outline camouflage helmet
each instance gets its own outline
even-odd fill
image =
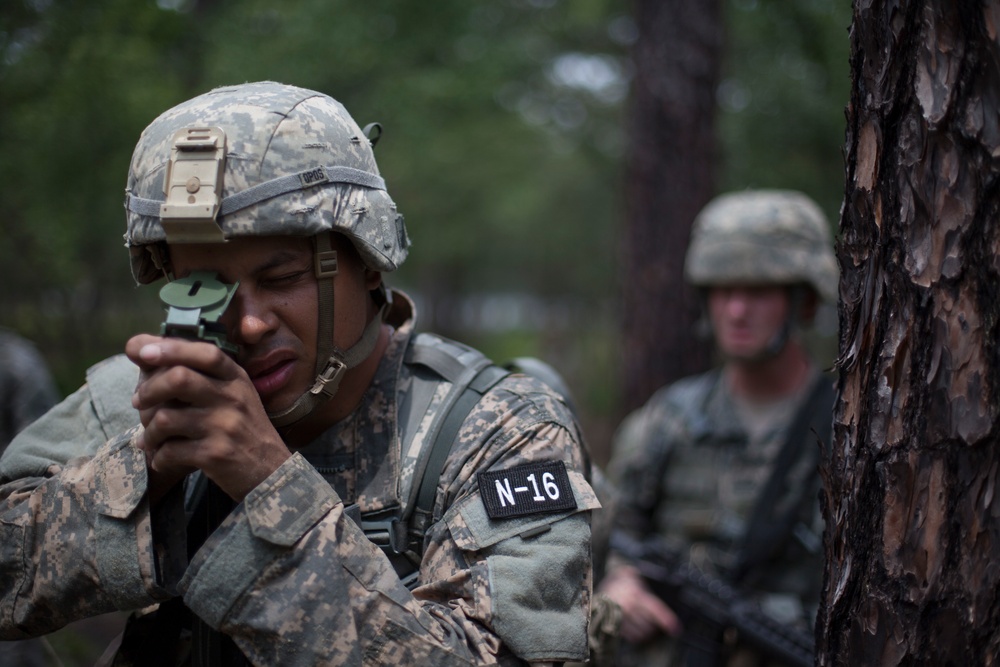
[[[685,263],[685,276],[691,284],[700,287],[738,283],[759,284],[808,284],[826,301],[835,302],[837,298],[837,270],[828,223],[820,208],[809,198],[800,192],[784,190],[751,190],[720,195],[708,203],[695,220]]]
[[[164,112],[144,130],[133,154],[126,191],[127,229],[125,239],[131,255],[132,272],[138,283],[148,283],[172,272],[162,245],[221,242],[240,236],[301,236],[313,239],[318,308],[316,378],[290,406],[268,414],[276,428],[292,427],[336,395],[342,376],[368,358],[376,346],[389,302],[382,284],[372,295],[381,308],[366,326],[360,339],[343,351],[334,344],[334,279],[339,269],[331,237],[336,232],[349,238],[367,268],[382,272],[393,271],[406,259],[409,243],[404,224],[380,177],[369,139],[339,102],[321,93],[273,82],[262,82],[215,89]]]
[[[142,284],[163,276],[153,252],[145,252],[160,242],[175,243],[218,241],[238,236],[290,235],[313,236],[326,231],[340,232],[350,239],[368,268],[384,272],[393,271],[405,260],[410,243],[402,220],[380,177],[370,141],[341,104],[325,94],[273,82],[261,82],[218,88],[165,111],[144,130],[135,149],[129,171],[126,195],[127,222],[126,245],[130,248],[133,277]]]

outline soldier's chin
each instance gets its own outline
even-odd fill
[[[264,409],[270,420],[274,422],[277,416],[287,412],[303,394],[307,390],[296,391],[289,387],[284,390],[265,396],[259,396]]]
[[[766,346],[756,346],[752,348],[742,347],[737,347],[722,351],[721,355],[725,361],[737,363],[751,363],[763,361],[774,356],[774,353]]]
[[[764,346],[756,344],[734,343],[730,342],[729,344],[721,345],[720,350],[721,354],[726,358],[735,360],[746,359],[750,359],[756,356],[763,350]]]
[[[275,415],[283,413],[293,406],[299,395],[293,396],[280,395],[271,397],[267,400],[262,401],[263,406],[267,414],[273,419]]]

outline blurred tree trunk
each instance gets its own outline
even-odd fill
[[[622,255],[623,325],[622,348],[625,410],[634,408],[665,383],[706,368],[709,358],[709,344],[695,336],[694,327],[700,309],[696,293],[683,283],[683,260],[693,219],[713,194],[715,149],[715,96],[719,75],[723,31],[720,0],[634,0],[638,38],[632,53],[635,68],[629,122],[629,151],[626,168],[626,220]]]
[[[997,223],[1000,206],[1000,4],[995,0],[856,0],[851,34],[853,87],[848,111],[846,196],[839,249],[842,268],[839,397],[834,416],[834,442],[824,459],[827,564],[817,650],[820,665],[994,665],[1000,653],[1000,509],[998,428],[1000,347],[1000,227]]]

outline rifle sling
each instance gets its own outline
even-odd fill
[[[819,446],[809,446],[809,433],[813,433],[819,442],[828,442],[832,431],[832,408],[835,395],[833,386],[828,376],[821,373],[814,383],[807,399],[796,414],[767,481],[756,501],[740,543],[736,564],[731,578],[734,583],[741,583],[785,546],[808,494],[814,491],[813,481],[818,474]],[[809,459],[801,463],[809,465],[809,473],[797,488],[789,488],[789,474],[803,456]],[[783,497],[794,496],[794,502],[788,503],[781,515],[775,516],[775,509]]]

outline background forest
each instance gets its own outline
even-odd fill
[[[623,166],[628,134],[623,126],[633,68],[629,50],[639,34],[628,5],[607,0],[438,0],[432,4],[402,1],[265,0],[5,0],[0,7],[0,318],[0,323],[33,339],[47,356],[63,394],[78,387],[87,366],[120,349],[128,334],[157,328],[161,315],[155,289],[134,287],[122,244],[124,183],[131,152],[142,128],[166,107],[218,85],[269,78],[327,92],[344,103],[361,125],[377,120],[385,128],[375,156],[415,241],[409,262],[387,282],[411,293],[419,303],[420,325],[479,346],[497,360],[532,354],[547,359],[567,376],[599,462],[605,459],[609,434],[622,415],[618,377],[621,277],[620,231],[629,223],[623,211]],[[717,190],[751,187],[792,187],[814,196],[835,225],[843,195],[844,110],[849,90],[849,0],[725,0],[722,20],[723,72],[717,91]],[[820,334],[833,336],[834,317]]]

